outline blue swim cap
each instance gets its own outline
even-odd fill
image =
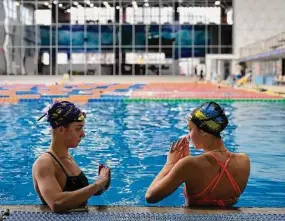
[[[217,137],[221,137],[220,134],[226,127],[228,124],[228,119],[220,105],[215,102],[206,102],[201,105],[197,108],[193,110],[190,114],[187,115],[187,119],[188,121],[192,121],[197,127],[204,131]]]

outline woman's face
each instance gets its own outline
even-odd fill
[[[69,126],[65,128],[64,139],[65,145],[70,148],[74,148],[78,146],[82,138],[85,137],[84,128],[85,122],[83,121],[81,122],[74,122],[68,125]]]
[[[204,142],[205,137],[205,133],[200,129],[191,121],[189,121],[188,124],[189,136],[193,144],[196,149],[203,149],[204,144],[203,140]]]

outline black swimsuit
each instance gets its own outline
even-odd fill
[[[85,187],[89,185],[88,179],[82,171],[81,172],[79,175],[75,176],[70,176],[68,175],[60,161],[50,152],[46,152],[51,155],[59,165],[65,174],[66,176],[66,183],[64,189],[63,187],[63,192],[72,191],[78,190]],[[85,205],[88,203],[86,202],[83,204]],[[45,201],[44,204],[46,204]]]

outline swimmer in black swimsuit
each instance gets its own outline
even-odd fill
[[[33,169],[33,175],[34,187],[42,202],[50,207],[55,212],[63,212],[72,209],[78,208],[86,205],[89,198],[94,195],[99,195],[109,188],[110,184],[110,169],[106,166],[100,165],[98,170],[99,174],[98,178],[94,183],[89,185],[88,179],[75,162],[68,152],[69,148],[76,148],[81,140],[85,135],[83,129],[86,117],[85,113],[80,111],[74,104],[66,101],[55,102],[46,114],[42,116],[39,120],[47,115],[48,121],[52,128],[52,141],[48,152],[41,155],[34,164]]]

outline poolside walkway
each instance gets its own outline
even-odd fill
[[[33,76],[6,76],[0,75],[0,84],[45,84],[66,83],[70,83],[70,84],[74,83],[78,84],[79,83],[128,83],[132,84],[139,83],[162,83],[164,82],[169,83],[173,83],[182,82],[180,83],[195,82],[194,78],[190,76],[72,76],[69,80],[64,78],[64,76],[52,76],[48,75],[44,76],[45,75]]]
[[[127,101],[127,102],[151,100],[194,101],[210,100],[225,101],[229,102],[234,101],[270,101],[285,102],[285,87],[280,86],[272,87],[257,87],[251,84],[245,85],[242,87],[233,87],[229,85],[206,82],[196,82],[195,78],[187,76],[72,76],[70,80],[67,74],[66,76],[0,76],[0,103],[12,103],[38,101],[45,99],[50,101],[57,100],[67,100],[77,103],[82,103],[102,101]]]
[[[244,86],[245,88],[256,89],[254,90],[264,91],[268,93],[275,93],[281,96],[284,96],[285,98],[285,86],[279,85],[257,85],[249,84]]]

